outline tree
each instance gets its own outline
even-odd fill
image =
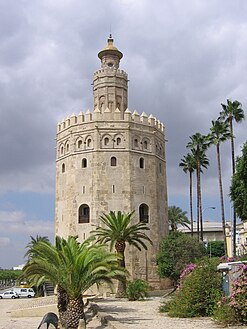
[[[224,197],[222,183],[221,165],[220,148],[220,144],[231,138],[231,133],[229,127],[229,123],[227,122],[223,122],[219,120],[215,120],[217,121],[212,121],[212,125],[210,129],[209,139],[211,144],[213,144],[216,146],[216,150],[218,169],[218,173],[219,189],[220,193],[221,211],[222,226],[224,238],[224,244],[225,254],[227,257],[227,248],[226,239],[225,222],[224,201]]]
[[[97,226],[95,230],[91,232],[97,239],[97,243],[106,243],[110,242],[110,250],[112,250],[114,246],[119,256],[120,254],[120,266],[125,268],[125,253],[126,243],[135,247],[140,251],[142,247],[147,251],[147,247],[144,241],[152,242],[148,236],[142,231],[149,230],[149,228],[146,223],[142,222],[135,224],[131,224],[133,217],[134,212],[126,213],[119,211],[116,213],[111,210],[109,214],[104,214],[100,216],[100,220],[105,227]],[[119,280],[117,295],[118,297],[122,297],[124,295],[126,288],[126,279],[122,280]]]
[[[180,207],[173,206],[169,206],[171,207],[168,207],[168,220],[169,224],[171,227],[171,231],[177,231],[177,226],[179,225],[187,227],[189,230],[191,229],[189,225],[187,225],[191,223],[190,222],[187,217],[186,214],[188,212],[182,210]]]
[[[24,256],[24,257],[28,257],[28,259],[32,258],[33,247],[39,242],[41,241],[48,242],[49,242],[49,240],[47,236],[44,236],[36,235],[36,238],[32,236],[30,236],[31,240],[27,245],[26,247],[27,251]]]
[[[207,254],[211,257],[223,257],[225,254],[224,241],[208,241],[207,246]]]
[[[233,123],[234,121],[238,123],[242,122],[245,117],[244,112],[242,108],[242,104],[238,101],[237,100],[233,101],[233,102],[228,99],[227,100],[227,104],[221,104],[221,105],[223,109],[220,113],[220,118],[225,121],[229,123],[231,135],[231,142],[232,164],[232,172],[233,176],[235,173],[235,157],[234,138]],[[235,256],[236,254],[236,212],[234,207],[233,216],[233,252]]]
[[[243,221],[247,220],[247,142],[244,143],[242,150],[242,156],[238,157],[236,163],[236,171],[234,175],[232,177],[230,189],[230,195],[231,199],[233,202],[236,213],[239,217]]]
[[[93,285],[105,282],[112,285],[112,279],[118,276],[124,276],[125,274],[123,270],[119,268],[117,256],[105,250],[105,246],[92,244],[90,240],[85,240],[81,245],[75,237],[70,237],[66,240],[57,236],[54,247],[50,242],[44,241],[38,241],[31,249],[31,253],[32,257],[25,266],[23,270],[23,277],[30,279],[32,283],[37,285],[45,280],[48,280],[58,287],[58,294],[57,298],[59,316],[62,327],[69,329],[77,329],[80,319],[85,319],[84,310],[84,306],[82,294]]]
[[[198,241],[190,236],[190,235],[178,231],[172,232],[162,241],[157,257],[158,271],[161,277],[167,277],[174,281],[175,286],[179,278],[181,272],[186,265],[190,263],[194,263],[198,259],[199,259],[206,254],[206,250],[204,244],[200,241]]]
[[[189,186],[190,194],[190,214],[191,230],[191,234],[193,237],[193,183],[192,179],[193,177],[193,173],[196,169],[196,162],[194,156],[190,153],[189,153],[185,156],[184,156],[179,165],[179,166],[183,168],[183,170],[185,173],[189,172],[189,182],[190,188]]]
[[[200,236],[201,241],[203,241],[203,230],[202,211],[202,207],[201,186],[201,177],[202,167],[207,168],[209,165],[209,161],[206,156],[205,152],[209,146],[209,142],[207,136],[203,135],[199,133],[197,133],[191,136],[190,137],[190,141],[187,145],[188,148],[190,148],[191,152],[195,159],[196,165],[197,188],[197,230],[198,240]],[[199,229],[199,223],[200,225],[200,232]]]

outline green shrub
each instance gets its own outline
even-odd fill
[[[158,272],[161,277],[167,277],[174,281],[175,285],[180,277],[180,273],[187,264],[192,263],[201,258],[206,254],[206,250],[203,243],[199,242],[194,238],[181,232],[172,232],[162,241],[160,249],[157,256]]]
[[[188,274],[187,277],[183,277],[183,282],[182,286],[178,290],[173,299],[166,306],[168,309],[168,314],[173,317],[187,317],[204,316],[208,316],[212,315],[216,304],[222,296],[222,283],[221,274],[217,272],[218,261],[214,260],[205,259],[196,265],[193,271]]]
[[[215,306],[214,314],[214,318],[222,324],[225,325],[238,323],[237,316],[237,315],[234,309],[231,307],[226,299],[227,298],[223,298],[222,301],[218,302],[216,308]]]
[[[146,281],[139,279],[135,279],[137,280],[130,281],[127,283],[126,294],[127,298],[131,301],[133,301],[143,299],[146,297],[147,297],[147,293],[149,289],[148,283]]]

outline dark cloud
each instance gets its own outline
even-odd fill
[[[110,30],[113,34],[116,46],[125,54],[120,67],[129,73],[129,109],[157,116],[165,125],[167,136],[167,169],[169,198],[175,200],[183,196],[187,201],[188,185],[188,178],[177,165],[187,152],[186,145],[191,135],[197,132],[205,134],[209,131],[211,120],[216,119],[221,109],[220,104],[229,98],[243,102],[243,109],[247,106],[246,97],[247,3],[240,0],[198,1],[194,0],[154,1],[141,0],[93,1],[86,0],[58,1],[2,0],[0,4],[0,111],[1,116],[0,163],[0,192],[19,191],[49,192],[54,191],[55,169],[55,143],[56,123],[69,115],[92,107],[92,74],[100,65],[97,55],[98,51],[104,47]],[[204,195],[208,198],[218,195],[217,174],[214,150],[209,153],[211,167],[203,176]],[[225,145],[222,154],[222,164],[227,196],[231,170],[229,146]],[[240,125],[235,125],[236,149],[239,154],[240,147],[246,139],[247,120]]]

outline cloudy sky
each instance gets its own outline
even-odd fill
[[[7,268],[23,263],[24,246],[30,241],[29,236],[46,235],[53,239],[54,229],[55,157],[55,143],[56,123],[71,114],[92,108],[92,74],[101,66],[96,54],[105,46],[110,30],[113,35],[115,44],[124,54],[120,67],[129,73],[129,109],[155,115],[165,124],[167,136],[167,167],[169,204],[181,206],[185,210],[189,211],[188,188],[188,178],[177,165],[187,152],[186,145],[190,136],[197,132],[208,133],[211,121],[217,118],[222,104],[228,99],[240,101],[245,109],[247,105],[246,98],[247,76],[247,1],[241,0],[106,0],[0,0],[0,112],[1,124],[0,153],[0,267]],[[204,213],[205,219],[220,220],[218,185],[214,147],[208,153],[212,166],[203,174],[203,209],[214,205],[216,210],[207,209]],[[230,204],[228,195],[231,167],[229,142],[222,146],[222,159],[226,206],[226,218],[230,218]],[[247,120],[241,124],[235,125],[236,147],[238,155],[246,138]]]

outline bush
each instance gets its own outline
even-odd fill
[[[238,322],[242,324],[247,324],[247,265],[241,265],[239,269],[241,273],[237,279],[233,283],[232,289],[232,293],[229,297],[225,297],[218,303],[218,307],[215,309],[214,316],[218,321],[225,323],[230,324]],[[228,315],[224,317],[225,313]]]
[[[163,307],[168,309],[168,314],[173,317],[184,317],[207,316],[212,315],[216,304],[222,296],[222,283],[221,274],[217,270],[218,260],[213,260],[205,259],[196,265],[193,269],[188,275],[183,277],[182,287],[180,287],[172,300],[167,303],[169,304]]]
[[[176,283],[180,277],[180,273],[187,264],[194,263],[198,259],[202,258],[206,254],[206,250],[204,244],[198,241],[194,238],[181,232],[171,232],[162,242],[157,256],[158,272],[161,277],[168,277]]]
[[[149,289],[149,286],[147,282],[143,280],[139,279],[135,279],[137,280],[130,281],[127,283],[126,294],[127,298],[131,301],[135,301],[137,300],[144,299],[146,296],[147,298],[147,293]]]
[[[212,257],[220,257],[224,256],[225,252],[224,247],[224,241],[208,241],[207,246],[207,254]]]

